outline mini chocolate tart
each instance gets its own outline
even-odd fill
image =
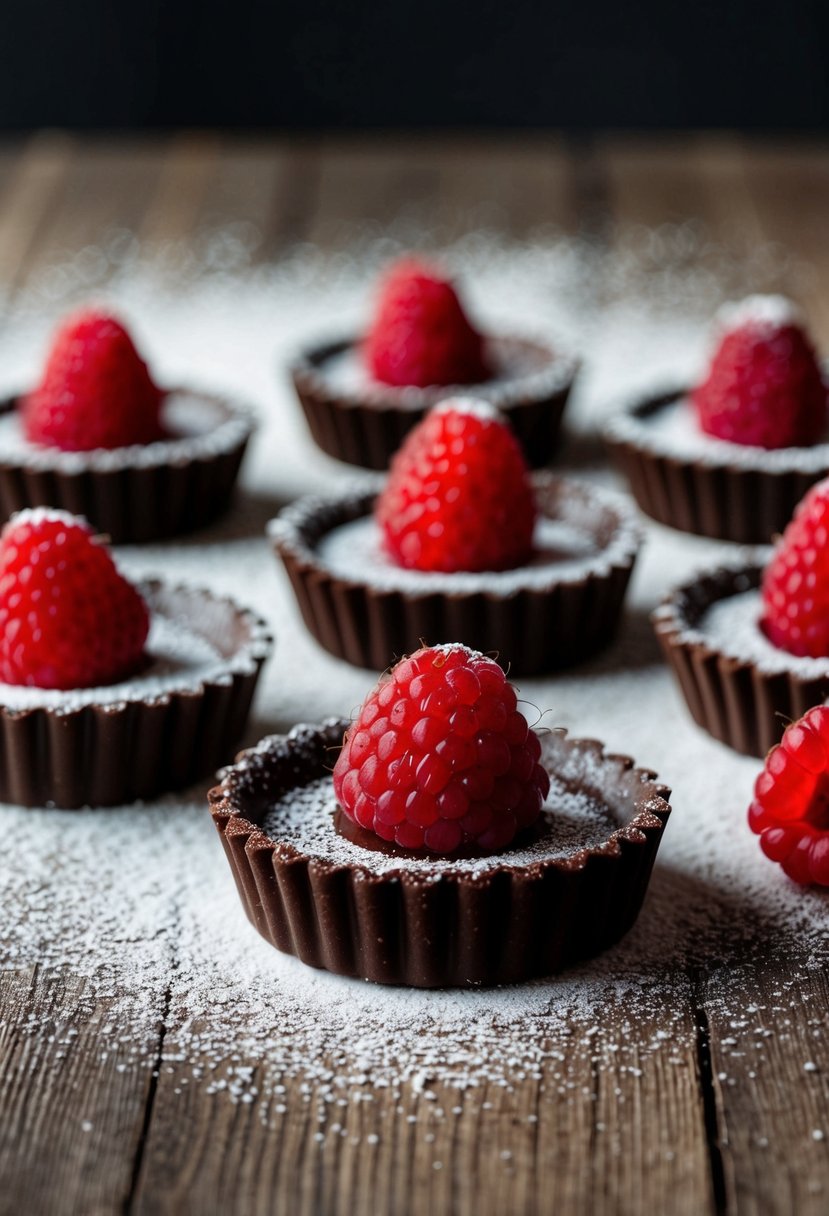
[[[829,474],[829,441],[809,447],[794,447],[771,450],[733,443],[705,434],[697,425],[687,385],[644,398],[613,417],[604,430],[605,441],[642,511],[660,523],[693,534],[745,544],[765,544],[784,530],[803,495],[816,482]]]
[[[284,564],[308,630],[327,651],[355,665],[383,671],[394,659],[417,649],[423,642],[461,636],[472,649],[495,653],[512,674],[533,675],[576,664],[606,645],[615,634],[626,589],[642,537],[630,509],[619,496],[555,474],[535,473],[533,481],[539,513],[533,562],[516,569],[498,572],[446,574],[407,570],[386,558],[372,511],[381,480],[353,493],[330,499],[307,497],[286,508],[268,529],[275,551]]]
[[[227,761],[243,732],[261,667],[274,645],[264,622],[226,598],[216,598],[206,590],[178,587],[153,580],[137,584],[152,616],[144,668],[132,679],[101,687],[66,691],[0,684],[0,732],[4,762],[0,768],[0,801],[27,806],[79,807],[121,805],[188,786]]]
[[[30,443],[24,436],[18,413],[18,396],[0,401],[0,510],[5,518],[24,508],[43,506],[61,509],[86,518],[115,544],[138,543],[167,538],[205,526],[227,508],[254,424],[252,412],[219,396],[188,389],[167,391],[160,416],[170,437],[161,441],[115,449],[72,452]]]
[[[760,628],[761,601],[759,588],[771,551],[764,548],[734,566],[722,566],[704,572],[674,589],[654,612],[652,620],[667,661],[676,678],[696,724],[737,752],[762,758],[780,740],[786,726],[829,697],[829,659],[799,658],[773,645]]]
[[[542,735],[542,759],[553,783],[536,833],[495,855],[460,858],[422,857],[375,842],[371,848],[338,832],[331,774],[348,722],[331,720],[320,725],[300,725],[285,736],[272,736],[240,756],[208,799],[249,920],[272,945],[312,966],[374,982],[427,988],[514,983],[550,974],[610,947],[628,931],[639,913],[670,808],[670,791],[626,757],[606,754],[598,741],[568,739],[561,729]]]
[[[359,353],[361,339],[350,338],[320,343],[299,354],[290,365],[291,376],[315,443],[326,453],[344,462],[385,472],[407,433],[442,399],[460,395],[485,400],[504,412],[533,469],[548,464],[558,444],[562,415],[580,362],[572,355],[557,351],[541,340],[515,337],[500,337],[487,339],[488,358],[498,372],[488,381],[479,385],[415,387],[394,387],[373,380],[363,368]]]

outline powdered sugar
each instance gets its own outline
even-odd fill
[[[296,356],[296,365],[304,374],[313,376],[324,390],[352,400],[393,402],[397,408],[422,408],[424,398],[433,403],[466,393],[499,407],[507,408],[512,402],[532,396],[547,396],[564,387],[574,376],[578,366],[577,358],[564,347],[560,338],[539,335],[517,339],[492,338],[488,343],[489,359],[495,369],[494,374],[484,383],[472,386],[430,386],[426,389],[409,386],[390,386],[374,380],[367,371],[358,346],[345,339],[331,342],[332,353],[321,359],[312,356],[330,344],[321,343]]]
[[[643,416],[629,409],[612,418],[607,427],[608,435],[619,441],[630,442],[645,450],[684,461],[699,461],[712,466],[737,466],[741,468],[780,473],[799,471],[810,473],[829,472],[829,442],[823,442],[810,447],[769,450],[754,446],[732,443],[707,434],[700,429],[691,401],[679,394],[676,399]]]
[[[795,325],[800,326],[804,325],[804,318],[801,310],[789,299],[780,295],[751,295],[738,302],[731,302],[722,306],[716,314],[715,324],[720,333],[740,328],[749,323],[759,327],[774,329]]]
[[[761,628],[762,600],[760,591],[752,588],[713,602],[694,629],[683,629],[682,634],[687,640],[704,642],[728,657],[753,663],[764,673],[792,672],[805,679],[811,679],[829,676],[829,658],[797,657],[773,645]]]
[[[314,782],[283,798],[268,811],[262,823],[263,833],[277,842],[286,843],[308,856],[343,865],[357,865],[374,875],[401,871],[436,882],[444,871],[474,875],[484,874],[506,861],[511,867],[520,868],[551,859],[560,859],[582,848],[594,848],[602,844],[612,832],[623,825],[609,806],[584,791],[571,791],[554,775],[543,812],[544,828],[539,838],[502,856],[423,860],[398,851],[391,853],[366,850],[337,833],[332,822],[337,805],[330,777]]]
[[[253,416],[247,409],[227,403],[210,395],[184,390],[167,393],[160,412],[162,424],[173,438],[147,444],[109,450],[100,449],[89,452],[65,452],[55,448],[34,445],[25,438],[17,411],[11,410],[0,414],[0,464],[18,464],[36,470],[54,470],[66,474],[79,473],[89,468],[99,472],[115,471],[127,467],[150,468],[183,461],[203,459],[234,449],[253,430]]]
[[[382,479],[365,479],[359,488],[339,499],[306,498],[299,501],[268,526],[272,539],[299,552],[305,560],[314,562],[341,578],[385,590],[401,591],[410,595],[490,593],[495,596],[510,596],[526,589],[540,589],[585,578],[588,574],[605,575],[617,564],[630,564],[639,548],[641,533],[628,504],[621,496],[585,484],[567,483],[549,514],[544,513],[544,487],[550,480],[544,474],[536,475],[541,510],[534,533],[534,553],[527,564],[511,570],[476,573],[446,573],[409,570],[394,563],[385,550],[380,530],[369,513],[372,498],[382,484]],[[325,530],[315,546],[305,542],[305,529],[318,517],[332,512],[356,517]]]
[[[374,988],[313,971],[273,950],[247,922],[200,789],[147,806],[67,813],[2,807],[0,965],[20,972],[25,993],[35,968],[45,986],[83,979],[76,1017],[94,1019],[102,1052],[154,1069],[162,1020],[161,1084],[200,1086],[225,1101],[250,1100],[262,1121],[280,1122],[287,1079],[296,1077],[324,1142],[340,1136],[347,1113],[376,1109],[382,1094],[416,1093],[418,1121],[460,1119],[496,1094],[505,1118],[526,1119],[511,1092],[526,1078],[563,1102],[584,1100],[622,1067],[633,1099],[642,1078],[694,1044],[688,1009],[703,999],[690,967],[710,977],[704,1004],[739,1020],[733,1053],[764,1043],[771,1012],[745,1000],[754,973],[780,954],[790,976],[776,1003],[800,1002],[809,977],[825,969],[827,905],[821,892],[797,890],[763,857],[744,820],[759,762],[732,754],[695,727],[659,656],[647,615],[669,586],[723,557],[726,547],[649,524],[619,639],[608,652],[554,679],[522,682],[527,713],[633,756],[674,786],[673,809],[640,921],[618,948],[564,976],[500,991],[428,992]],[[169,284],[135,266],[108,293],[139,330],[167,382],[224,383],[261,404],[264,424],[244,474],[242,495],[232,515],[197,537],[118,554],[134,578],[156,573],[250,603],[272,623],[278,639],[273,659],[266,665],[248,741],[306,720],[351,713],[375,678],[327,656],[309,638],[286,580],[269,553],[262,526],[287,499],[311,492],[334,494],[350,485],[349,473],[317,453],[276,364],[320,327],[360,316],[379,252],[361,246],[354,257],[326,262],[311,248],[259,275],[221,272],[184,292],[180,262]],[[591,366],[568,407],[582,470],[594,480],[610,481],[592,434],[621,392],[651,386],[696,366],[720,291],[710,266],[744,274],[735,262],[686,245],[688,234],[650,234],[656,264],[645,250],[606,257],[573,241],[551,240],[503,251],[477,236],[449,252],[482,317],[519,328],[543,318],[591,350]],[[51,271],[2,329],[0,353],[11,383],[29,383],[56,312],[90,290],[89,258]],[[48,1001],[15,1021],[12,1034],[56,1034]],[[213,265],[235,247],[229,235],[210,250]],[[394,1136],[394,1109],[373,1133]],[[772,273],[755,250],[752,273]],[[597,283],[611,304],[597,304]]]

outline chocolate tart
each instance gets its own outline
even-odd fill
[[[504,412],[532,468],[548,464],[558,445],[562,416],[579,364],[577,358],[554,349],[545,342],[528,338],[502,337],[487,339],[490,362],[499,372],[481,385],[414,387],[394,387],[372,380],[363,369],[358,354],[362,339],[351,338],[322,342],[300,353],[290,364],[290,373],[314,440],[324,452],[344,462],[385,472],[407,433],[441,400],[459,395],[487,401]]]
[[[288,507],[269,526],[270,539],[287,572],[307,628],[325,650],[357,666],[383,670],[395,659],[427,643],[460,636],[472,649],[495,653],[512,674],[532,675],[576,664],[606,645],[614,637],[641,536],[630,509],[621,497],[570,479],[544,472],[532,475],[540,519],[536,532],[537,553],[534,563],[511,571],[452,575],[405,570],[384,557],[372,512],[381,481],[337,498],[304,498]]]
[[[188,786],[227,761],[243,732],[261,667],[273,646],[265,623],[227,599],[218,598],[204,590],[172,586],[156,580],[137,584],[152,615],[146,667],[131,680],[99,688],[62,691],[0,684],[0,801],[27,806],[79,807],[121,805]]]
[[[772,645],[758,625],[760,606],[759,587],[771,550],[765,549],[738,564],[710,569],[672,590],[651,616],[660,644],[696,723],[717,739],[738,752],[762,758],[780,740],[786,725],[829,697],[829,659],[798,658]]]
[[[669,791],[627,757],[608,755],[595,740],[571,740],[560,729],[542,736],[542,761],[551,773],[554,789],[535,836],[491,857],[440,858],[397,851],[366,832],[353,839],[338,833],[331,774],[348,722],[331,720],[320,725],[300,725],[285,736],[272,736],[240,756],[208,798],[248,918],[269,943],[314,967],[374,982],[427,988],[514,983],[550,974],[610,947],[628,931],[639,913],[670,808]]]
[[[816,482],[829,474],[829,441],[809,447],[771,450],[732,443],[707,435],[697,428],[689,399],[690,389],[686,386],[648,396],[623,410],[605,428],[604,437],[616,463],[629,481],[632,494],[643,511],[658,522],[686,532],[744,544],[766,544],[785,529],[803,495]]]
[[[188,389],[167,391],[160,416],[171,438],[157,442],[114,449],[71,452],[29,443],[23,435],[17,414],[18,396],[0,401],[0,510],[4,518],[24,508],[46,506],[82,515],[115,544],[139,543],[167,538],[205,526],[227,508],[254,424],[253,413],[219,396]]]

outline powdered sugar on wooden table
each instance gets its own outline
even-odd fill
[[[460,1092],[442,1118],[464,1109],[464,1092],[495,1085],[508,1092],[524,1078],[545,1074],[565,1099],[579,1080],[562,1062],[572,1043],[600,1071],[611,1057],[640,1072],[690,1032],[683,1015],[695,971],[717,972],[722,1010],[739,1010],[734,1050],[761,1030],[764,1016],[730,980],[751,958],[788,957],[791,980],[827,962],[827,899],[820,892],[796,890],[762,855],[744,821],[758,762],[735,756],[695,727],[660,658],[647,615],[668,587],[727,554],[727,545],[674,534],[649,523],[620,637],[608,652],[557,678],[521,683],[528,714],[632,756],[674,788],[671,815],[641,920],[619,947],[559,978],[499,991],[427,992],[376,988],[318,973],[276,953],[247,923],[204,800],[205,787],[154,805],[70,813],[2,807],[0,966],[83,977],[90,1010],[100,1009],[102,1042],[155,1068],[145,1046],[162,1016],[166,1027],[160,1066],[184,1082],[257,1105],[262,1120],[279,1120],[285,1077],[300,1077],[323,1138],[341,1134],[339,1110],[405,1084],[424,1098],[424,1119],[439,1086]],[[277,636],[246,742],[295,724],[352,713],[376,677],[323,654],[304,631],[295,602],[264,536],[264,523],[296,495],[345,487],[354,474],[315,451],[280,367],[288,351],[334,324],[360,326],[379,254],[367,247],[364,258],[325,260],[305,249],[277,269],[254,273],[220,271],[187,288],[139,265],[124,267],[104,293],[134,325],[139,345],[162,381],[214,383],[259,404],[263,425],[243,475],[244,493],[231,516],[201,535],[118,554],[133,576],[157,574],[233,596],[265,615]],[[472,239],[449,253],[479,316],[515,331],[542,318],[584,348],[591,361],[568,408],[574,440],[564,455],[593,481],[612,482],[593,434],[619,392],[693,375],[707,347],[711,314],[722,297],[715,281],[677,269],[652,276],[564,240],[505,250]],[[44,277],[3,328],[0,352],[9,390],[32,379],[55,317],[71,302],[102,291],[78,265]],[[58,1033],[34,1015],[26,1028],[31,1034]],[[608,293],[597,303],[596,282]]]

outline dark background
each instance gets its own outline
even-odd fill
[[[555,127],[564,129],[720,127],[821,130],[829,124],[829,0],[779,0],[775,6],[739,0],[587,0],[565,3],[520,0],[461,5],[410,0],[316,0],[287,4],[224,0],[0,0],[0,128],[19,129],[47,125],[89,128],[212,126],[298,129],[331,128]]]

